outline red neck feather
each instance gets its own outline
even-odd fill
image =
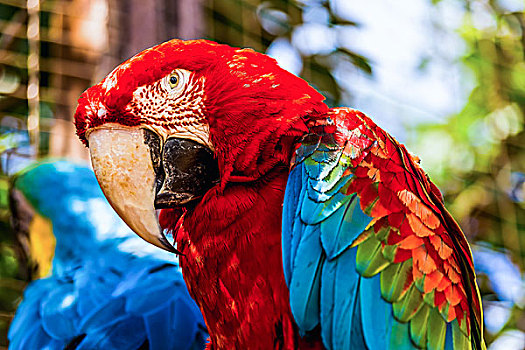
[[[183,274],[191,294],[203,312],[211,337],[213,349],[253,348],[270,349],[274,348],[289,349],[303,348],[312,346],[321,348],[320,338],[308,345],[299,337],[295,323],[289,307],[289,294],[284,278],[282,264],[281,236],[282,205],[288,173],[288,167],[278,166],[268,173],[264,181],[258,180],[248,185],[240,184],[228,185],[222,193],[218,187],[210,191],[194,210],[186,213],[183,223],[176,236],[178,247],[184,255],[180,258]]]

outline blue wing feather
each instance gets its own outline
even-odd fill
[[[354,273],[349,273],[349,271],[355,271],[355,249],[348,254],[346,254],[335,260],[331,261],[327,261],[327,264],[335,264],[335,270],[334,279],[330,282],[334,284],[334,292],[332,302],[334,305],[332,316],[334,320],[332,324],[334,338],[333,349],[350,349],[353,314],[357,297],[359,281],[360,277]],[[347,331],[342,332],[343,328]],[[327,283],[331,283],[323,279]]]
[[[340,254],[351,245],[358,235],[362,233],[370,222],[371,218],[363,213],[360,209],[359,199],[356,194],[348,196],[349,200],[347,204],[340,208],[334,214],[329,216],[321,225],[321,241],[324,249],[327,255],[328,259],[333,259]]]
[[[171,327],[170,326],[172,322],[171,316],[172,308],[168,306],[163,308],[158,309],[154,312],[147,314],[143,316],[145,329],[149,343],[150,348],[157,349],[166,348],[166,350],[175,349],[173,346],[166,347],[165,339],[169,339],[172,333]]]
[[[375,276],[371,278],[363,278],[360,286],[361,318],[365,340],[370,349],[387,349],[390,339],[393,319],[390,315],[391,309],[391,305],[386,302],[381,296],[379,276]]]
[[[105,329],[129,317],[125,310],[125,299],[122,297],[108,299],[105,303],[100,304],[83,317],[80,325],[80,329],[82,333],[96,332],[101,328]]]
[[[24,297],[27,298],[27,302],[21,303],[17,310],[17,317],[14,318],[10,326],[9,332],[15,334],[21,334],[26,331],[27,325],[32,325],[34,320],[39,318],[40,306],[41,301],[46,292],[50,291],[53,284],[48,280],[38,280],[35,281],[27,287],[24,293]],[[22,340],[20,336],[17,340],[19,342]]]
[[[144,343],[148,342],[142,317],[134,316],[136,317],[129,317],[117,323],[111,327],[105,328],[100,328],[95,332],[86,334],[88,335],[83,340],[80,349],[137,349]]]
[[[361,349],[365,350],[370,349],[366,342],[364,338],[363,328],[363,324],[361,318],[362,313],[361,308],[361,284],[364,278],[360,278],[357,295],[356,296],[357,299],[355,304],[355,308],[353,314],[351,334],[351,341],[352,339],[351,348],[354,349]]]
[[[302,180],[303,172],[297,169],[293,169],[290,175],[290,179],[295,179],[288,182],[286,192],[291,194],[284,199],[284,204],[288,209],[285,213],[283,210],[283,221],[290,223],[290,234],[283,237],[282,241],[283,251],[283,268],[286,282],[289,284],[291,278],[292,264],[299,241],[301,236],[302,226],[300,218],[300,207],[296,199],[304,197],[306,189],[302,184]]]
[[[70,282],[56,287],[40,302],[40,316],[42,320],[42,325],[45,331],[51,336],[56,339],[67,338],[71,336],[71,334],[77,334],[78,330],[78,314],[76,310],[77,294]]]
[[[381,295],[380,280],[380,275],[375,275],[374,277],[361,279],[360,291],[359,295],[361,303],[361,320],[365,342],[370,349],[388,349],[392,350],[401,349],[417,349],[410,339],[408,327],[408,323],[401,323],[394,318],[392,312],[392,305],[383,299]]]
[[[14,346],[18,346],[19,349],[43,349],[49,346],[53,342],[53,338],[44,330],[40,324],[35,324],[23,330],[29,335],[19,340],[21,341],[14,344],[10,341],[10,348],[14,348]],[[57,347],[53,349],[58,349]]]
[[[290,301],[291,309],[295,319],[301,330],[306,331],[310,331],[318,325],[319,321],[319,294],[321,275],[321,268],[325,258],[321,248],[319,227],[309,226],[304,232],[297,251],[293,266],[293,273],[291,277],[290,290]],[[293,278],[297,276],[300,278]]]
[[[192,303],[188,303],[186,299],[182,298],[178,298],[171,303],[172,317],[171,330],[181,330],[181,336],[180,336],[173,340],[173,349],[194,349],[197,347],[194,345],[199,343],[199,339],[194,339],[200,337],[201,342],[205,342],[204,333],[198,328],[204,326],[196,321],[201,319],[200,310]]]
[[[321,282],[323,286],[320,291],[320,314],[321,334],[324,344],[327,349],[334,349],[334,336],[337,332],[334,333],[334,314],[335,304],[332,302],[335,298],[336,264],[332,263],[324,263],[322,269],[322,277]]]

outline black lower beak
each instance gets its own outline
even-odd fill
[[[145,141],[149,146],[156,179],[155,209],[159,209],[184,206],[200,198],[211,188],[219,182],[219,171],[217,162],[209,148],[192,140],[180,138],[169,138],[161,148],[159,136],[148,130],[145,130]]]

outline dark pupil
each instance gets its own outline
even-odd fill
[[[170,84],[174,85],[177,84],[178,80],[179,79],[175,76],[171,76],[170,79]]]

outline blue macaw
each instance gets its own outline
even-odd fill
[[[199,310],[189,295],[178,266],[175,255],[155,249],[133,234],[113,211],[105,199],[91,170],[84,166],[62,161],[40,163],[18,174],[12,182],[11,197],[17,202],[24,202],[34,211],[29,230],[51,230],[57,240],[51,276],[31,282],[26,289],[9,330],[8,337],[12,349],[203,349],[208,336],[205,325]],[[15,212],[26,206],[12,203]],[[35,245],[34,237],[43,236],[30,232],[29,237]]]

